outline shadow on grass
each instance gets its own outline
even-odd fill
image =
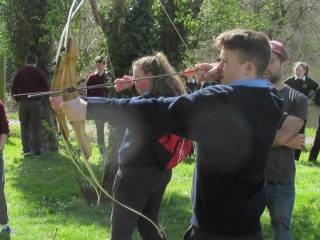
[[[80,173],[77,172],[70,159],[63,155],[58,153],[49,153],[39,157],[32,157],[18,158],[14,159],[15,165],[15,174],[12,180],[13,187],[23,194],[23,200],[30,206],[30,216],[37,217],[41,217],[41,215],[56,216],[65,216],[65,219],[59,218],[62,224],[66,218],[75,220],[82,224],[87,224],[94,223],[103,226],[107,225],[106,218],[110,216],[110,206],[96,206],[85,202],[82,197],[79,185]]]
[[[81,193],[78,181],[79,175],[69,159],[63,155],[56,153],[51,153],[38,158],[34,157],[20,158],[15,158],[15,175],[11,181],[14,188],[23,194],[23,199],[30,208],[27,213],[29,216],[41,218],[44,217],[49,219],[51,215],[57,224],[63,224],[66,219],[75,221],[81,224],[96,224],[103,227],[110,226],[111,205],[109,201],[100,206],[91,205],[85,202]],[[163,202],[161,212],[159,219],[159,224],[163,225],[166,232],[171,239],[181,239],[190,222],[191,214],[190,197],[181,195],[177,193],[170,193],[170,195],[166,195]]]
[[[299,161],[296,163],[300,163],[298,164],[309,167],[314,167],[318,168],[320,167],[320,163],[319,161],[315,162],[305,161]]]

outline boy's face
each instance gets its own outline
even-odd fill
[[[101,72],[105,70],[106,68],[106,63],[104,62],[96,62],[96,68],[98,72]]]
[[[239,53],[237,50],[230,50],[223,47],[222,48],[220,54],[220,58],[221,60],[218,67],[221,76],[220,80],[222,84],[227,84],[235,80],[249,79],[247,70],[247,65],[248,61],[245,61],[240,58]]]

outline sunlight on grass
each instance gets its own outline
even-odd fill
[[[88,204],[83,198],[80,190],[79,183],[84,181],[75,169],[70,160],[63,154],[47,154],[40,158],[22,158],[20,152],[19,127],[11,127],[11,136],[5,148],[6,178],[6,191],[11,225],[15,232],[14,239],[19,240],[31,240],[38,239],[51,240],[55,238],[61,240],[98,240],[110,238],[110,220],[111,208],[110,203],[98,206]],[[319,181],[320,177],[319,164],[311,164],[307,162],[308,152],[302,152],[301,160],[297,162],[296,193],[296,202],[293,219],[293,231],[294,239],[313,240],[320,239],[320,186]],[[173,172],[172,179],[167,188],[163,201],[159,222],[165,230],[169,240],[181,239],[190,223],[191,211],[191,202],[190,198],[192,178],[194,163],[181,163]],[[93,148],[93,167],[99,178],[102,176],[102,161],[98,154],[97,146]],[[271,239],[270,219],[266,211],[262,218],[262,222],[266,240]],[[139,240],[139,235],[135,234],[134,239]]]

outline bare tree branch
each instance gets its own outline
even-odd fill
[[[101,28],[103,32],[107,34],[108,33],[111,31],[110,27],[107,23],[107,22],[102,16],[99,11],[96,0],[90,0],[90,4],[91,8],[94,18],[95,21],[97,25]]]

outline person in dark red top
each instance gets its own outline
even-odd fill
[[[43,71],[36,67],[38,60],[34,54],[31,54],[25,57],[25,66],[17,72],[14,77],[13,82],[11,88],[11,93],[14,98],[18,103],[19,107],[19,116],[21,131],[21,136],[23,148],[23,154],[28,155],[32,152],[36,155],[41,155],[41,146],[40,135],[41,123],[42,97],[37,97],[29,98],[26,96],[14,96],[17,94],[31,93],[44,91],[48,91],[49,87],[46,76]]]
[[[5,182],[4,171],[3,149],[6,142],[9,131],[8,121],[5,112],[4,108],[1,101],[0,102],[0,224],[2,227],[2,229],[0,229],[0,239],[8,239],[8,234],[9,236],[11,231],[8,225],[8,220],[7,207],[4,189]]]
[[[96,69],[94,73],[90,74],[85,85],[90,86],[108,83],[109,80],[106,71],[107,67],[107,63],[105,58],[103,57],[105,56],[97,56],[95,59],[95,63]],[[99,149],[101,156],[103,156],[106,150],[105,147],[104,131],[104,127],[105,121],[95,120],[95,122],[97,133],[97,141]],[[87,89],[87,96],[90,97],[107,97],[107,90],[104,86],[103,88],[89,89]]]

